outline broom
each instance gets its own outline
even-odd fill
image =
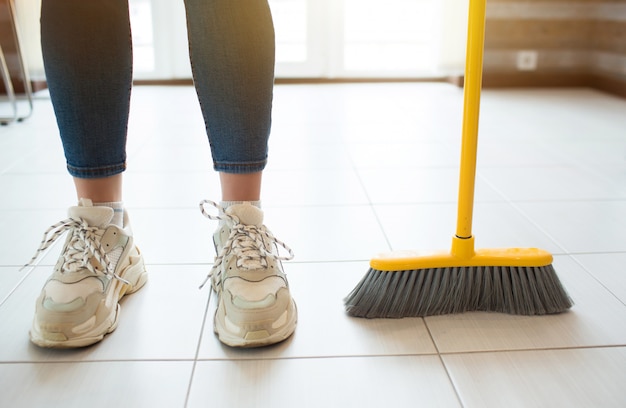
[[[470,0],[464,95],[464,103],[457,225],[450,252],[423,254],[413,251],[395,251],[375,256],[370,262],[370,269],[361,281],[345,299],[346,311],[350,316],[372,318],[400,318],[459,313],[469,311],[488,311],[522,315],[542,315],[562,312],[570,308],[573,303],[563,287],[552,265],[552,255],[544,250],[532,248],[474,249],[474,238],[471,233],[477,150],[478,121],[482,75],[485,22],[485,0]]]

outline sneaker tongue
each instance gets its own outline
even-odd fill
[[[249,203],[245,203],[241,204],[237,204],[233,205],[226,209],[226,213],[232,215],[236,216],[240,221],[243,225],[254,225],[260,227],[263,223],[263,214],[262,210],[255,206]]]
[[[74,218],[79,218],[85,220],[89,226],[96,227],[106,227],[111,223],[114,213],[113,209],[109,207],[99,206],[93,206],[90,200],[81,199],[79,206],[71,207],[68,212],[69,217]]]

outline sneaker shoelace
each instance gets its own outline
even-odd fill
[[[111,259],[104,249],[101,243],[101,238],[103,231],[101,228],[89,226],[85,220],[78,218],[69,218],[53,225],[46,230],[41,243],[35,254],[27,264],[22,267],[22,269],[33,266],[38,257],[56,241],[61,236],[68,231],[72,234],[65,251],[61,256],[65,259],[60,272],[75,272],[83,268],[94,274],[102,273],[126,284],[130,283],[122,278],[114,272],[114,265]],[[92,257],[101,265],[105,268],[100,272],[90,261]],[[111,255],[115,258],[115,253]]]
[[[260,226],[242,224],[238,217],[226,213],[220,205],[210,200],[204,200],[199,203],[202,214],[209,219],[219,221],[225,221],[231,224],[230,234],[223,247],[217,255],[212,268],[200,287],[201,288],[215,275],[221,285],[221,266],[226,256],[232,252],[236,258],[236,264],[238,268],[246,270],[254,270],[268,267],[267,258],[272,258],[280,261],[293,259],[294,255],[292,250],[283,242],[277,239],[264,225]],[[207,204],[218,209],[218,215],[211,215],[206,208]],[[282,247],[289,253],[285,256],[281,256],[278,252],[278,247]]]

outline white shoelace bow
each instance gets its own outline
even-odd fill
[[[294,255],[292,249],[288,247],[285,243],[279,240],[269,231],[264,226],[246,225],[241,223],[238,217],[226,213],[220,205],[210,200],[204,200],[200,202],[200,208],[203,215],[211,220],[224,221],[230,221],[232,225],[230,234],[226,242],[220,252],[216,255],[213,267],[200,287],[201,289],[215,273],[219,282],[221,282],[221,273],[220,268],[226,256],[231,252],[235,253],[237,267],[242,269],[251,270],[267,267],[267,258],[269,257],[280,261],[293,259]],[[219,210],[219,215],[210,215],[205,207],[206,203]],[[279,246],[283,248],[288,252],[288,256],[283,256],[279,255],[278,250]],[[272,251],[276,248],[276,253]]]
[[[101,244],[102,228],[94,227],[89,226],[85,220],[78,218],[69,218],[53,225],[46,230],[40,245],[35,254],[27,264],[22,269],[33,265],[37,258],[57,240],[61,236],[67,231],[71,231],[72,235],[65,251],[62,255],[64,259],[64,264],[62,265],[61,272],[67,271],[74,272],[81,268],[85,268],[95,275],[99,272],[89,260],[93,257],[99,264],[104,266],[103,273],[124,283],[128,284],[128,282],[113,272],[113,265]]]

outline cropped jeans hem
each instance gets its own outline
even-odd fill
[[[104,178],[114,176],[123,172],[126,170],[126,163],[119,164],[107,166],[91,167],[87,168],[83,167],[77,167],[67,164],[67,168],[70,175],[76,178],[90,179],[99,178]]]
[[[218,162],[214,163],[214,170],[218,172],[228,173],[233,174],[246,174],[255,173],[263,171],[267,163],[267,159],[259,162],[239,163]]]

